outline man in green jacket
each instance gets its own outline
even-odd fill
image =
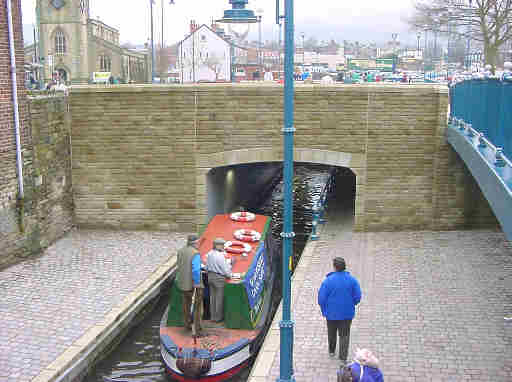
[[[201,329],[201,325],[203,293],[204,286],[202,282],[201,273],[201,263],[200,254],[198,250],[198,237],[195,233],[188,236],[186,246],[180,249],[177,254],[177,261],[178,273],[176,279],[178,289],[182,292],[183,310],[183,315],[185,327],[189,330],[193,330],[193,334],[198,334]],[[191,322],[191,315],[190,315],[194,293],[195,293],[195,302],[193,322]],[[194,328],[191,327],[193,323]]]

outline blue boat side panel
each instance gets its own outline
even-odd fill
[[[494,151],[487,147],[484,148],[478,147],[478,137],[470,137],[463,131],[450,125],[446,130],[446,137],[448,141],[466,164],[490,205],[502,228],[508,240],[512,240],[512,168],[507,164],[502,167],[495,166],[495,155]]]

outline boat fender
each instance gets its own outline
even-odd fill
[[[240,241],[228,241],[224,244],[224,248],[227,252],[237,254],[248,253],[250,252],[252,248],[248,243]]]
[[[254,230],[243,229],[239,229],[234,232],[234,235],[237,240],[248,242],[256,242],[260,240],[262,235],[258,232]]]
[[[235,221],[243,222],[247,222],[254,221],[255,219],[255,214],[254,214],[250,212],[241,211],[239,212],[235,212],[230,214],[230,218]]]

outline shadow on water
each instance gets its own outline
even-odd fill
[[[163,294],[159,299],[153,311],[145,317],[143,321],[132,329],[116,348],[89,373],[83,382],[161,382],[170,380],[165,374],[164,366],[160,358],[160,344],[159,333],[160,321],[169,300],[167,295]],[[300,257],[312,228],[313,207],[320,199],[322,192],[327,192],[327,208],[336,207],[330,203],[353,203],[355,192],[355,179],[350,170],[322,165],[302,164],[295,164],[293,188],[294,200],[294,222],[293,229],[296,234],[293,247],[294,268]],[[262,190],[255,199],[247,201],[246,207],[250,211],[272,217],[272,233],[278,244],[278,250],[282,252],[280,234],[283,227],[282,215],[283,201],[283,191],[282,172],[278,172],[275,178],[262,186]],[[231,381],[241,382],[247,379],[250,369],[247,369],[245,375],[240,375]],[[280,301],[280,296],[278,292],[274,301],[272,315],[273,316]]]

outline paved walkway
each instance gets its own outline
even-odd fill
[[[294,351],[295,377],[297,381],[334,381],[338,362],[328,358],[326,328],[316,303],[317,290],[326,273],[330,271],[332,257],[342,254],[347,260],[349,269],[361,282],[364,294],[352,331],[351,353],[356,346],[372,348],[380,359],[387,382],[448,382],[471,381],[507,382],[512,380],[512,322],[503,319],[512,316],[512,246],[501,233],[481,231],[447,232],[351,233],[351,220],[339,213],[322,228],[321,240],[308,245],[294,276],[292,314],[296,322]],[[165,268],[171,256],[184,242],[185,234],[168,235],[161,233],[72,231],[38,258],[9,268],[0,273],[0,382],[47,381],[63,359],[89,337],[94,337],[99,322],[116,318],[121,304],[130,305],[129,298],[137,295],[137,290],[146,288],[145,283]],[[279,335],[278,322],[281,316],[279,311],[254,368],[250,382],[275,381],[279,373]]]
[[[5,382],[49,381],[61,367],[82,351],[83,347],[96,338],[107,328],[104,323],[118,319],[124,308],[129,309],[144,290],[152,286],[151,281],[163,277],[169,262],[176,250],[184,244],[186,235],[142,232],[124,232],[78,231],[74,230],[46,250],[43,256],[11,267],[0,272],[0,381]]]
[[[331,271],[332,258],[338,255],[345,257],[349,269],[360,281],[364,295],[352,327],[350,354],[358,347],[365,347],[374,351],[380,360],[386,382],[448,382],[471,381],[512,382],[512,322],[503,318],[512,316],[512,244],[506,241],[502,233],[482,231],[373,233],[351,233],[351,221],[339,214],[343,220],[331,218],[323,228],[320,240],[308,244],[295,274],[292,287],[292,318],[295,322],[294,365],[296,381],[335,381],[339,362],[328,357],[326,326],[316,302],[319,287],[326,274]],[[279,309],[248,382],[275,381],[279,374],[279,322],[282,313]]]

